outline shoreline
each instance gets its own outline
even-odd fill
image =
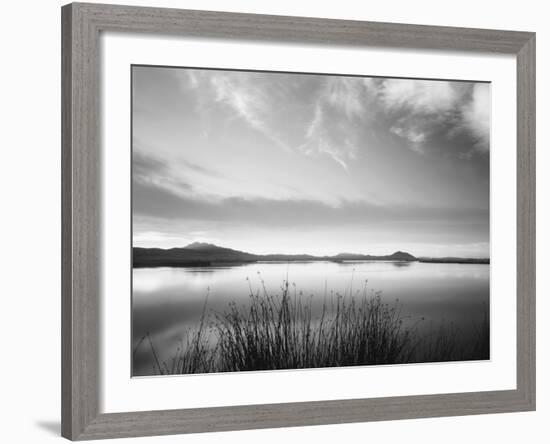
[[[237,261],[222,261],[218,260],[208,261],[195,261],[185,262],[176,260],[172,261],[168,260],[154,260],[148,261],[140,258],[139,263],[133,263],[131,267],[136,269],[143,268],[161,268],[163,267],[176,268],[217,267],[222,266],[235,266],[253,264],[302,263],[327,262],[346,264],[347,263],[360,263],[377,262],[400,263],[404,264],[415,263],[448,264],[457,264],[466,265],[470,264],[477,265],[490,265],[490,259],[476,258],[419,258],[415,260],[402,260],[382,259],[350,260],[324,259],[324,258],[305,260],[259,260]]]

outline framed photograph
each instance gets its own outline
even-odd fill
[[[63,114],[62,119],[62,435],[76,440],[535,410],[535,37],[534,33],[77,3],[62,7]]]

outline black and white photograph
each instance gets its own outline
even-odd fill
[[[131,69],[132,97],[132,344],[132,377],[250,371],[271,371],[336,367],[490,360],[490,181],[491,84],[487,82],[338,75],[333,74],[249,71],[160,66],[133,65]]]

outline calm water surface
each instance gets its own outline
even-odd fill
[[[262,288],[262,279],[269,294],[280,294],[283,283],[288,278],[292,295],[312,296],[314,307],[320,310],[326,293],[328,300],[332,295],[362,292],[366,285],[369,296],[374,291],[380,291],[385,302],[392,303],[399,299],[406,324],[415,324],[419,329],[434,329],[439,325],[453,323],[460,331],[469,332],[473,325],[481,320],[489,303],[489,265],[469,264],[436,264],[413,262],[393,262],[372,261],[368,262],[350,262],[258,263],[231,266],[176,268],[141,268],[133,270],[133,349],[144,335],[149,331],[161,360],[170,358],[186,331],[197,326],[208,294],[207,313],[226,311],[228,303],[234,301],[241,305],[247,304],[251,287],[254,292]],[[150,350],[142,343],[134,352],[134,375],[151,374],[152,360]]]

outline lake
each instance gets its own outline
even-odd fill
[[[369,295],[380,292],[383,301],[392,304],[399,303],[405,324],[425,332],[452,323],[466,340],[474,325],[481,321],[489,305],[489,264],[447,264],[412,262],[369,261],[357,262],[320,262],[262,262],[240,265],[179,268],[139,268],[133,270],[132,348],[134,352],[133,372],[135,376],[151,374],[153,364],[151,350],[140,339],[149,332],[161,361],[169,359],[187,330],[196,328],[208,298],[206,309],[208,313],[224,313],[229,302],[246,305],[251,291],[263,291],[263,284],[270,295],[281,294],[281,287],[288,278],[291,297],[311,297],[313,306],[320,311],[324,300],[336,295],[362,294],[365,289]]]

